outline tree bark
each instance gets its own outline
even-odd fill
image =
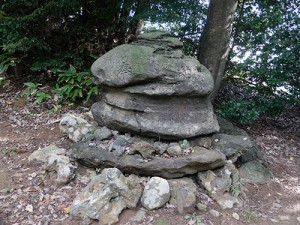
[[[214,81],[214,89],[210,96],[213,101],[217,93],[221,83],[225,70],[226,61],[229,51],[230,36],[231,34],[234,15],[237,6],[238,0],[211,0],[209,5],[208,14],[205,26],[201,36],[199,56],[198,59],[200,63],[207,67],[212,74]]]

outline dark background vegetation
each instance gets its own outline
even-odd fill
[[[176,1],[170,0],[161,1],[155,0],[3,0],[0,4],[0,86],[9,86],[9,80],[26,86],[25,95],[31,95],[35,97],[37,103],[43,101],[51,99],[55,101],[54,107],[59,107],[65,102],[77,102],[82,99],[86,100],[101,91],[93,85],[90,70],[91,63],[97,58],[118,45],[132,42],[136,37],[143,21],[147,24],[146,28],[154,24],[162,26],[183,41],[186,54],[199,57],[201,35],[205,22],[208,6],[207,1],[185,0]],[[229,55],[223,84],[215,101],[216,110],[223,116],[244,124],[268,115],[274,116],[291,107],[299,106],[300,86],[299,70],[300,66],[300,37],[299,0],[245,0],[239,2],[234,22]],[[50,89],[43,89],[43,85],[48,85]]]

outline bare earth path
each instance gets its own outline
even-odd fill
[[[87,184],[82,181],[75,180],[62,187],[56,187],[51,184],[49,174],[44,171],[42,165],[37,163],[29,164],[27,158],[34,151],[52,143],[70,150],[71,142],[59,132],[58,123],[61,116],[65,111],[50,113],[47,104],[35,105],[30,101],[20,97],[20,93],[11,90],[5,92],[0,92],[0,225],[34,224],[47,225],[66,225],[70,224],[75,225],[83,223],[80,219],[70,217],[69,208],[74,198]],[[281,130],[270,125],[255,125],[246,128],[252,138],[262,149],[267,165],[275,176],[270,183],[262,185],[245,184],[240,206],[230,210],[222,210],[213,202],[206,198],[201,199],[208,205],[206,211],[196,211],[194,218],[199,218],[203,224],[226,225],[253,224],[280,224],[293,225],[300,224],[300,156],[299,131],[293,131]],[[180,215],[171,207],[165,206],[164,208],[146,213],[145,219],[137,224],[155,224],[156,219],[164,217],[174,225],[197,224],[194,220],[185,220],[184,215]],[[136,224],[130,221],[136,210],[125,210],[121,215],[119,224]],[[220,217],[213,217],[209,212],[212,208],[220,212]],[[233,218],[233,213],[239,214],[239,220]],[[77,109],[72,112],[77,113],[81,112]],[[295,121],[299,124],[299,119]]]

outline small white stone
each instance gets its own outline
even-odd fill
[[[270,218],[271,221],[275,223],[278,223],[279,221],[275,219]]]
[[[234,219],[239,220],[239,215],[237,213],[233,213],[232,216]]]
[[[283,206],[277,203],[273,203],[273,207],[277,208],[281,208]]]
[[[26,206],[25,210],[29,212],[33,212],[33,206],[29,204],[29,205]]]
[[[297,219],[300,223],[300,217],[297,217]]]
[[[278,219],[282,221],[286,221],[290,220],[290,217],[286,215],[280,215],[279,214]]]

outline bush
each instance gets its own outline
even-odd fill
[[[77,70],[71,64],[69,70],[56,70],[59,74],[55,90],[56,95],[60,97],[60,101],[68,101],[74,103],[75,103],[75,101],[79,99],[83,99],[87,102],[91,96],[99,93],[99,90],[97,86],[93,85],[92,80],[93,82],[93,78],[91,73],[86,71],[82,72],[77,72]]]

